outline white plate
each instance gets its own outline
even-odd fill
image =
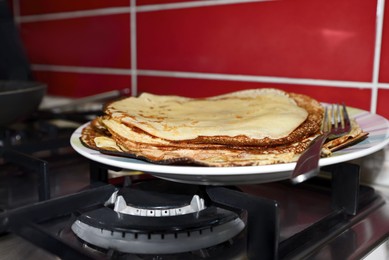
[[[290,163],[259,166],[221,167],[186,166],[160,165],[134,159],[103,154],[97,151],[87,148],[81,144],[80,140],[81,130],[88,124],[85,124],[77,129],[72,135],[70,141],[73,148],[80,154],[92,160],[108,165],[128,170],[134,170],[146,172],[152,174],[157,177],[178,182],[212,185],[227,185],[251,183],[261,183],[281,180],[289,178],[294,168],[296,163]],[[348,108],[351,117],[354,117],[363,130],[369,133],[368,138],[357,144],[336,152],[330,157],[320,159],[319,165],[324,166],[356,159],[373,153],[381,149],[389,143],[389,122],[384,117],[361,110],[353,108]]]

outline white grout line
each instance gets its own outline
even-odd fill
[[[105,8],[90,10],[89,10],[62,12],[43,14],[31,15],[21,16],[18,21],[24,23],[29,22],[45,21],[54,20],[69,19],[74,18],[78,18],[96,16],[106,15],[121,14],[127,14],[131,12],[131,7],[114,7],[110,8]]]
[[[219,5],[236,4],[247,3],[258,2],[262,2],[275,1],[273,0],[220,0],[209,0],[207,1],[192,1],[180,3],[157,4],[151,5],[145,5],[137,7],[137,11],[142,12],[156,11],[165,10],[175,9],[190,8],[198,7],[211,6]]]
[[[378,83],[377,86],[378,84],[378,88],[383,89],[389,89],[389,83]]]
[[[314,85],[318,86],[337,87],[353,88],[370,89],[374,87],[372,82],[339,81],[333,80],[326,80],[302,78],[275,77],[227,74],[208,73],[186,72],[169,71],[147,70],[133,70],[129,68],[127,69],[93,67],[85,67],[67,66],[53,65],[33,64],[32,69],[36,71],[44,71],[67,72],[76,73],[99,74],[124,75],[133,76],[134,71],[139,76],[165,77],[180,78],[189,78],[196,79],[217,80],[241,81],[250,82],[274,83],[287,84]],[[379,84],[380,87],[389,89],[389,84]]]
[[[136,6],[136,0],[130,0],[131,11],[130,14],[130,40],[131,66],[131,92],[133,96],[137,96],[137,43],[136,45],[137,39],[137,29],[136,16],[136,12],[134,7]]]
[[[331,80],[310,79],[306,78],[295,78],[281,77],[259,76],[244,75],[228,74],[206,73],[186,72],[162,71],[150,70],[138,70],[138,75],[145,76],[173,77],[180,78],[194,78],[199,79],[222,80],[241,81],[252,82],[273,83],[292,84],[311,85],[322,86],[337,87],[356,88],[369,89],[372,87],[372,83],[368,82],[341,81]]]
[[[122,14],[136,12],[144,12],[153,11],[174,9],[183,8],[188,8],[208,6],[231,4],[235,4],[255,2],[275,1],[273,0],[218,0],[198,1],[178,3],[146,5],[137,7],[136,3],[131,3],[132,0],[130,0],[130,7],[116,7],[87,10],[61,12],[42,14],[20,16],[18,19],[18,22],[22,23],[43,21],[56,20],[78,18],[94,16],[107,15]]]
[[[373,85],[371,97],[371,107],[370,109],[372,113],[376,113],[377,108],[378,94],[379,75],[380,65],[380,60],[382,40],[383,23],[384,17],[384,10],[385,0],[378,0],[377,2],[376,21],[376,34],[375,43],[373,73],[372,81]]]

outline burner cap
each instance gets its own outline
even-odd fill
[[[141,199],[143,196],[126,196],[127,199],[139,198],[140,202],[136,205],[127,202],[125,198],[121,195],[118,195],[118,190],[111,195],[111,196],[105,206],[114,205],[114,211],[119,212],[125,214],[142,216],[157,217],[162,217],[178,215],[182,215],[186,214],[200,211],[205,209],[205,205],[204,200],[197,195],[194,195],[190,200],[188,196],[182,198],[181,197],[179,201],[176,196],[173,201],[163,201],[160,205],[164,206],[159,206],[156,204],[151,205],[148,203],[150,200]],[[139,194],[137,191],[134,195]],[[143,194],[144,192],[139,193]],[[143,206],[136,206],[141,205]]]

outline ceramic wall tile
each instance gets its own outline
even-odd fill
[[[383,83],[389,83],[389,19],[384,19],[383,24],[383,32],[382,37],[381,52],[379,81]],[[385,17],[389,17],[389,7],[387,3],[385,6],[384,13]]]
[[[131,76],[116,75],[98,74],[76,73],[64,72],[42,71],[35,71],[34,76],[36,80],[47,83],[51,95],[67,96],[72,97],[80,97],[92,95],[112,90],[119,90],[128,88],[131,89]]]
[[[130,68],[130,50],[129,14],[118,14],[116,15],[105,15],[89,17],[22,23],[20,27],[21,35],[31,63],[38,64],[46,64],[76,66],[104,67],[113,68]]]
[[[138,65],[140,69],[183,71],[254,75],[267,75],[284,77],[360,81],[371,81],[375,33],[375,17],[376,1],[365,0],[353,1],[319,1],[299,0],[297,1],[276,1],[210,6],[194,8],[175,9],[151,12],[142,12],[137,15],[138,49]]]
[[[21,15],[30,15],[43,14],[63,12],[76,11],[80,11],[97,9],[115,7],[124,7],[129,6],[130,0],[84,0],[80,1],[58,0],[53,1],[51,0],[36,0],[32,1],[28,0],[19,0],[20,4],[20,9]]]
[[[379,89],[378,93],[377,108],[377,113],[389,119],[389,108],[388,104],[389,98],[389,89]]]
[[[122,82],[123,77],[128,80],[130,74],[140,71],[187,72],[200,72],[197,79],[166,77],[138,77],[138,92],[147,91],[163,94],[167,93],[200,96],[219,94],[240,89],[260,87],[276,87],[290,91],[308,94],[324,102],[336,102],[345,101],[349,105],[370,110],[376,26],[377,0],[319,0],[315,1],[303,0],[259,1],[246,2],[216,1],[140,0],[135,1],[127,0],[83,0],[70,3],[63,0],[54,1],[42,0],[32,1],[18,0],[21,13],[20,30],[31,64],[53,67],[43,72],[41,67],[33,72],[37,75],[57,84],[50,84],[49,93],[61,93],[71,95],[94,92],[93,84],[77,84],[76,78],[80,76],[80,81],[93,82],[83,72],[73,73],[79,69],[98,69],[92,77]],[[387,18],[384,22],[380,82],[389,82],[388,66],[389,54],[387,47],[389,24]],[[207,80],[207,75],[214,73],[224,75],[281,78],[285,84],[259,83],[237,77],[233,80]],[[136,12],[136,32],[131,32],[129,5],[136,3],[136,8],[131,10]],[[66,91],[58,81],[74,84],[83,89]],[[295,81],[287,82],[289,78],[311,80],[312,84],[296,85]],[[348,87],[340,87],[333,83],[326,87],[327,81],[348,81]],[[136,52],[136,67],[131,68],[131,51]],[[136,36],[136,49],[131,50],[131,34]],[[70,14],[64,18],[55,18],[56,13]],[[353,87],[352,82],[363,83],[363,88]],[[107,15],[113,7],[120,11],[116,14]],[[175,8],[151,9],[165,5]],[[62,72],[54,72],[59,65]],[[76,11],[95,11],[91,13],[85,13]],[[70,67],[67,74],[63,67]],[[115,84],[110,84],[108,88],[115,88]],[[46,14],[52,14],[48,20]]]

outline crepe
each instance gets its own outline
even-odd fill
[[[311,141],[319,134],[324,110],[320,103],[310,97],[301,94],[289,93],[275,89],[257,89],[240,91],[213,97],[199,99],[176,96],[161,96],[145,93],[138,97],[131,97],[109,103],[104,110],[104,116],[96,118],[93,122],[83,129],[81,137],[82,143],[88,147],[105,153],[136,158],[156,163],[167,164],[191,164],[222,167],[231,166],[265,165],[279,163],[284,163],[296,161],[299,155],[307,148]]]
[[[185,140],[194,139],[204,136],[217,136],[222,135],[233,137],[240,135],[255,139],[261,139],[267,137],[274,139],[287,136],[305,120],[308,114],[306,110],[296,105],[294,101],[283,92],[275,90],[263,90],[245,91],[237,92],[211,98],[197,99],[174,96],[163,96],[146,93],[137,98],[133,97],[114,102],[106,107],[105,112],[115,118],[120,118],[122,123],[136,127],[152,135],[168,140]]]

